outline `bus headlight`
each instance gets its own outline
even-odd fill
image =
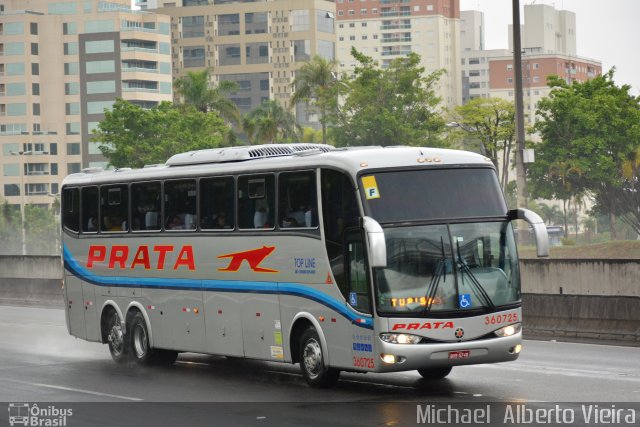
[[[511,336],[521,331],[521,323],[514,323],[516,324],[509,325],[501,328],[495,331],[494,332],[495,335],[499,337],[506,337]]]
[[[423,338],[415,335],[407,334],[384,333],[380,335],[381,340],[388,343],[399,344],[418,344]]]

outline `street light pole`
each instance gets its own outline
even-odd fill
[[[520,18],[520,7],[519,0],[512,0],[513,26],[514,66],[516,129],[516,175],[517,197],[517,208],[527,208],[528,204],[527,200],[528,196],[524,160],[525,140],[524,119],[522,58]],[[519,227],[518,235],[520,244],[524,244],[528,239],[528,228]]]

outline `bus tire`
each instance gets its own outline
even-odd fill
[[[107,342],[112,359],[119,364],[127,362],[129,359],[130,352],[128,340],[125,334],[117,311],[113,310],[108,319],[107,326]]]
[[[300,342],[300,365],[302,374],[307,383],[312,387],[319,388],[327,388],[333,386],[338,381],[340,374],[340,370],[326,367],[324,363],[324,356],[320,340],[317,332],[314,327],[309,327],[302,335]]]
[[[138,311],[131,319],[128,328],[129,333],[131,354],[136,362],[143,365],[151,364],[152,360],[152,350],[150,346],[148,330],[143,315]]]
[[[419,374],[425,379],[432,380],[439,380],[445,378],[452,371],[452,367],[441,367],[437,368],[432,368],[418,369]]]

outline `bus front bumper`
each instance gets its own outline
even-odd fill
[[[412,344],[391,344],[378,339],[378,351],[376,363],[376,372],[395,372],[429,368],[503,362],[517,360],[522,346],[522,332],[513,335],[513,336],[472,341],[444,343]]]

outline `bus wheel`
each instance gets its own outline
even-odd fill
[[[333,386],[338,380],[341,371],[334,368],[327,368],[324,364],[324,357],[318,334],[314,328],[310,326],[303,334],[301,338],[300,357],[300,365],[303,377],[310,386],[318,388],[324,388]]]
[[[445,378],[452,371],[452,367],[439,367],[441,368],[436,368],[418,369],[419,374],[424,378],[430,380],[437,380]]]
[[[137,312],[133,317],[129,325],[129,334],[131,342],[130,345],[135,361],[141,364],[150,364],[151,360],[152,360],[151,355],[152,352],[149,343],[148,333],[145,320],[141,313]]]
[[[114,310],[108,321],[108,333],[107,338],[109,350],[113,360],[117,363],[124,363],[128,358],[129,349],[125,338],[121,322],[117,312]]]

